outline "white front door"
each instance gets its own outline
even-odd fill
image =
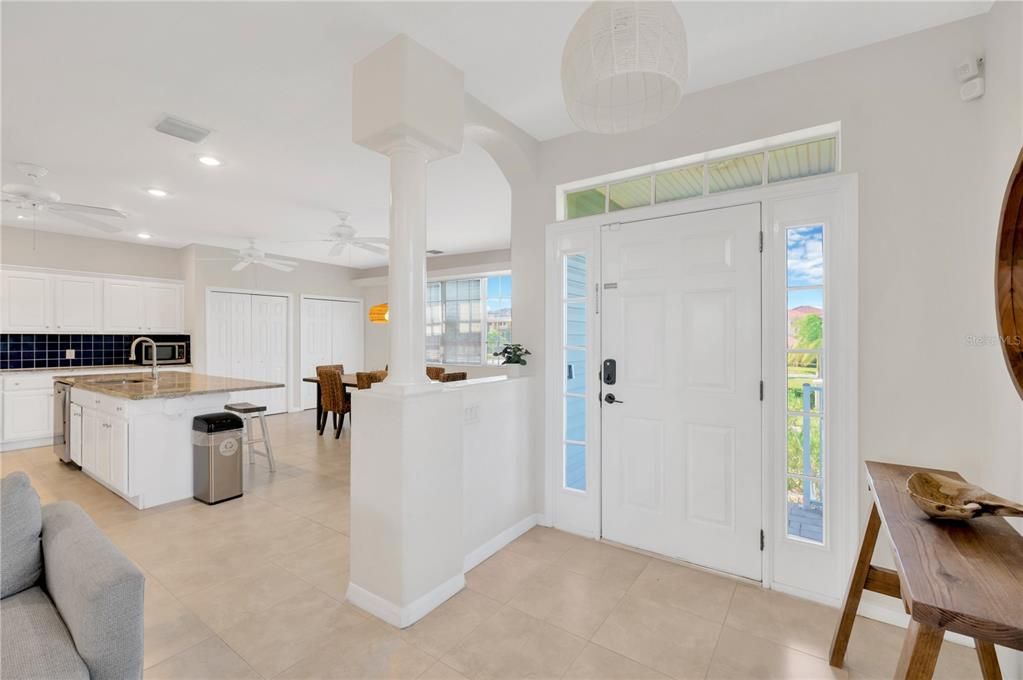
[[[604,227],[602,235],[602,302],[601,307],[602,385],[602,535],[610,540],[756,580],[761,579],[761,301],[760,204],[753,204]],[[616,362],[614,385],[607,384],[608,359]]]

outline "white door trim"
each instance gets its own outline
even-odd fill
[[[210,325],[210,294],[215,293],[233,293],[285,298],[287,302],[287,370],[285,383],[286,401],[286,410],[291,412],[293,403],[292,385],[294,385],[295,359],[293,336],[294,336],[294,306],[293,302],[294,294],[285,292],[253,289],[247,289],[218,286],[207,286],[205,290],[204,303],[204,319],[205,355],[209,358],[211,349],[210,345],[211,339],[209,331]]]
[[[585,239],[588,233],[597,244],[591,247],[591,257],[599,257],[599,229],[604,225],[645,220],[757,202],[761,203],[765,258],[762,270],[764,339],[762,360],[765,382],[762,464],[763,474],[762,514],[766,538],[763,559],[763,585],[771,588],[776,581],[775,560],[779,551],[789,549],[776,511],[783,497],[777,475],[783,456],[776,443],[779,434],[778,409],[783,408],[768,382],[778,380],[772,369],[786,349],[775,341],[778,321],[772,311],[785,307],[784,286],[779,296],[777,276],[774,206],[782,201],[834,194],[841,228],[834,230],[826,245],[829,271],[826,303],[834,313],[826,313],[827,337],[843,340],[831,353],[840,352],[841,361],[834,361],[829,385],[830,397],[844,406],[829,416],[830,487],[831,507],[855,508],[833,525],[834,540],[827,549],[833,552],[841,590],[855,550],[860,522],[860,460],[858,448],[858,177],[855,173],[807,179],[620,211],[551,224],[546,227],[545,270],[545,347],[547,360],[544,390],[546,418],[545,437],[545,472],[543,523],[592,537],[600,537],[600,503],[595,504],[592,517],[566,525],[557,516],[561,455],[561,361],[555,360],[560,354],[561,300],[559,239],[576,235]],[[831,593],[806,591],[803,595],[831,602]],[[591,357],[600,357],[600,347],[595,345],[588,356],[587,366],[597,367]],[[602,473],[594,471],[598,484]],[[792,589],[779,581],[779,588]]]

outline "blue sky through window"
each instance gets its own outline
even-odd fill
[[[795,228],[787,230],[787,283],[788,287],[823,285],[823,225]]]

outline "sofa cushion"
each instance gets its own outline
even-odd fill
[[[35,585],[40,579],[42,572],[41,533],[42,522],[39,496],[32,487],[28,476],[23,472],[12,472],[0,480],[0,515],[3,519],[0,528],[0,600]]]
[[[128,680],[141,678],[143,667],[143,623],[144,575],[102,532],[80,507],[68,500],[47,504],[42,510],[43,522],[42,542],[45,559],[44,585],[70,632],[77,650],[88,667],[93,680]]]
[[[0,654],[5,680],[40,680],[89,678],[89,670],[78,654],[72,638],[53,605],[41,588],[32,587],[0,601],[0,618],[3,622],[3,633],[0,637]]]

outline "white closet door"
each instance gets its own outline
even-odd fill
[[[231,338],[232,294],[216,292],[211,292],[208,297],[207,353],[207,362],[206,371],[209,375],[230,377],[232,360],[231,353]]]
[[[331,349],[332,363],[343,363],[346,372],[350,373],[363,370],[363,331],[361,313],[361,304],[356,302],[332,301],[330,305],[331,315]]]
[[[331,349],[331,320],[330,301],[314,299],[304,299],[302,305],[302,356],[301,361],[302,377],[315,376],[315,366],[333,363],[333,355]],[[316,388],[314,384],[302,383],[302,409],[314,408],[316,404]]]
[[[251,300],[251,352],[250,379],[284,383],[287,376],[287,304],[285,298],[260,295],[252,295]],[[249,393],[252,398],[246,400],[266,404],[269,413],[279,413],[287,410],[285,387]]]
[[[252,323],[251,304],[252,296],[247,294],[232,294],[230,296],[230,303],[231,315],[229,325],[229,340],[231,361],[229,377],[248,379],[253,379],[252,368],[252,338],[251,327]]]

